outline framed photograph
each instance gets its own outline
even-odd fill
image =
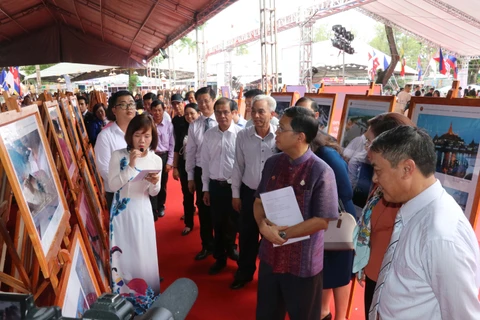
[[[319,124],[323,131],[330,134],[331,123],[333,118],[333,113],[336,100],[336,94],[326,94],[322,93],[318,94],[310,93],[306,93],[304,96],[313,99],[317,103],[319,111]]]
[[[106,226],[105,224],[107,220],[102,220],[103,214],[103,208],[99,200],[95,187],[93,180],[88,167],[85,160],[86,159],[82,159],[80,166],[81,173],[82,179],[86,188],[87,193],[89,201],[91,201],[92,209],[94,209],[97,216],[101,222],[102,230],[106,231],[107,224]],[[102,235],[103,238],[103,232]]]
[[[78,226],[76,226],[73,233],[73,238],[71,243],[70,254],[71,261],[65,264],[61,282],[61,289],[55,304],[61,308],[63,317],[76,318],[82,318],[83,315],[97,299],[101,293],[93,269],[91,262],[88,255],[86,247],[79,231]]]
[[[466,99],[412,98],[410,114],[412,120],[417,126],[426,130],[433,140],[437,156],[436,171],[435,175],[445,189],[458,203],[473,226],[475,225],[479,203],[480,190],[479,186],[480,156],[478,151],[480,139],[480,102],[475,99]]]
[[[0,159],[7,173],[8,179],[13,191],[28,232],[32,242],[44,276],[48,278],[50,273],[47,265],[55,259],[59,250],[70,216],[58,175],[46,136],[42,126],[38,106],[34,106],[22,108],[20,112],[12,111],[0,114]]]
[[[57,101],[51,102],[48,101],[43,103],[47,117],[55,145],[58,151],[67,179],[68,184],[71,190],[75,191],[77,188],[76,183],[79,172],[75,154],[70,143],[65,125],[63,121]]]
[[[103,180],[99,173],[97,169],[94,153],[94,148],[90,145],[89,145],[86,150],[86,155],[87,163],[91,173],[92,173],[98,190],[100,199],[104,199],[103,195],[105,191],[104,188]]]
[[[274,92],[270,94],[276,101],[277,102],[276,111],[277,117],[280,119],[283,114],[285,109],[289,108],[290,106],[294,106],[296,102],[299,98],[299,94],[296,92]]]
[[[93,268],[97,278],[99,281],[99,285],[102,292],[107,292],[110,285],[109,276],[107,270],[109,270],[108,266],[109,256],[108,249],[104,240],[100,221],[92,209],[91,203],[88,199],[88,196],[84,186],[82,183],[75,208],[80,229],[85,243],[90,244],[86,246],[89,257],[92,262]]]
[[[65,120],[65,124],[70,140],[71,144],[76,156],[77,160],[80,161],[83,155],[82,145],[78,136],[76,128],[76,122],[73,113],[67,97],[60,99],[60,103],[59,105],[62,113]]]
[[[75,95],[71,95],[69,98],[70,102],[76,121],[77,128],[81,138],[84,144],[84,147],[88,146],[89,142],[89,140],[85,124],[83,118],[83,116],[79,108],[78,103],[77,97]]]
[[[343,148],[347,147],[352,140],[364,134],[368,128],[368,120],[380,114],[392,111],[395,101],[395,96],[376,96],[354,95],[346,95],[340,125],[339,132],[337,139]]]

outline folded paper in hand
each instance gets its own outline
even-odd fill
[[[139,172],[137,176],[135,176],[135,178],[131,180],[131,182],[135,182],[143,180],[148,174],[156,174],[160,172],[162,170],[155,169],[153,170],[143,170]]]
[[[260,194],[263,206],[267,219],[278,226],[293,226],[304,221],[304,220],[296,199],[293,188],[291,186]],[[285,242],[284,245],[305,240],[310,238],[310,236],[303,236],[305,237],[292,238]]]

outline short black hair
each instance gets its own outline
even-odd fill
[[[423,130],[415,127],[402,125],[387,131],[381,134],[374,140],[370,146],[370,151],[381,154],[391,165],[392,167],[396,167],[401,160],[412,159],[424,177],[428,177],[435,173],[436,169],[436,155],[435,146],[431,137]]]
[[[130,92],[126,90],[116,91],[109,99],[108,102],[108,108],[114,108],[117,102],[117,99],[123,96],[131,96],[133,100],[134,98],[134,97],[131,92]]]
[[[190,103],[186,105],[184,109],[186,111],[187,108],[191,108],[195,110],[196,112],[200,112],[198,106],[198,104],[194,103]]]
[[[410,119],[402,114],[393,112],[384,113],[380,114],[369,120],[367,122],[371,131],[375,137],[379,136],[382,133],[389,130],[399,126],[406,125],[414,127],[415,125]]]
[[[203,87],[199,89],[195,92],[195,99],[198,100],[198,98],[200,95],[209,94],[212,100],[215,100],[216,96],[216,92],[209,86],[205,87]]]
[[[90,104],[89,103],[88,98],[86,96],[80,95],[77,97],[77,101],[84,100],[86,105]]]
[[[154,93],[150,92],[148,93],[147,93],[143,96],[143,100],[151,100],[149,99],[153,100],[157,99],[157,97]]]
[[[128,146],[133,147],[133,137],[134,133],[138,131],[143,129],[144,131],[151,130],[152,140],[149,147],[150,150],[156,150],[158,143],[158,134],[153,119],[150,115],[143,113],[143,114],[135,116],[130,122],[127,128],[125,135],[125,139]]]
[[[92,110],[92,113],[95,115],[99,108],[100,109],[102,106],[105,110],[105,107],[103,103],[99,103],[95,104],[95,105]]]
[[[154,100],[151,104],[150,109],[151,107],[151,109],[156,107],[160,105],[165,112],[165,105],[162,101],[158,100]]]
[[[185,95],[185,99],[188,99],[188,96],[191,94],[193,94],[195,98],[195,91],[191,90],[193,91],[188,91]]]
[[[319,125],[318,126],[318,121],[314,117],[314,113],[310,110],[306,108],[295,106],[285,109],[283,116],[291,118],[291,126],[294,132],[300,133],[304,133],[306,137],[306,143],[310,144],[315,138],[317,134]]]
[[[230,108],[231,113],[233,111],[238,110],[238,104],[233,100],[228,98],[222,97],[215,102],[214,106],[214,110],[216,110],[218,105],[228,105]]]
[[[266,94],[261,90],[259,89],[252,89],[250,90],[249,90],[244,93],[244,97],[247,98],[252,98],[258,95]]]
[[[300,103],[305,102],[310,102],[310,106],[314,112],[319,112],[318,103],[317,105],[316,101],[308,97],[301,97],[295,104],[295,106],[298,106]]]

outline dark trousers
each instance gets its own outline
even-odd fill
[[[106,192],[106,199],[108,212],[110,213],[112,204],[113,202],[114,193],[108,192]]]
[[[154,215],[155,216],[157,212],[165,209],[165,203],[167,194],[166,190],[166,186],[168,181],[168,174],[166,171],[166,166],[168,157],[168,153],[156,153],[162,160],[163,165],[162,169],[161,178],[161,188],[157,196],[151,197],[150,198]]]
[[[179,159],[177,164],[180,177],[181,186],[183,195],[184,219],[185,226],[193,230],[194,224],[194,209],[195,211],[194,202],[194,194],[190,193],[188,186],[188,177],[187,173],[185,169],[185,160]]]
[[[323,284],[323,271],[312,277],[303,278],[287,273],[273,273],[273,268],[261,260],[259,269],[256,316],[256,320],[284,320],[287,312],[291,320],[316,320],[320,319],[321,309],[321,303]]]
[[[240,217],[239,234],[239,253],[238,270],[235,277],[242,280],[251,280],[256,270],[256,259],[258,254],[259,242],[259,231],[258,226],[254,217],[253,206],[255,199],[255,190],[251,189],[242,183],[240,191],[241,205],[242,205]]]
[[[368,319],[369,312],[372,302],[375,289],[377,283],[366,276],[365,277],[365,284],[364,297],[364,301],[365,319]]]
[[[210,200],[210,207],[214,229],[214,250],[213,252],[214,258],[220,261],[226,261],[227,257],[227,254],[235,249],[235,241],[237,228],[238,214],[232,207],[232,194],[231,185],[224,181],[210,180],[209,186]]]
[[[213,250],[213,234],[212,219],[210,211],[210,207],[206,206],[203,201],[203,185],[201,177],[202,175],[202,168],[198,167],[195,167],[194,175],[194,179],[196,191],[196,205],[198,209],[198,213],[200,226],[200,233],[202,244],[202,248],[209,250]]]

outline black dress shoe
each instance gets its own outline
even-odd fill
[[[165,213],[165,211],[166,210],[163,209],[159,210],[158,215],[159,218],[164,217]]]
[[[221,261],[217,260],[210,268],[208,272],[209,275],[215,275],[221,272],[226,266],[226,261]]]
[[[212,252],[206,249],[202,249],[195,257],[195,260],[202,260],[206,258],[207,256],[212,254]]]
[[[235,279],[231,285],[230,286],[231,289],[236,290],[243,288],[247,283],[252,281],[252,279],[247,279],[249,280],[243,279]]]
[[[228,257],[229,258],[234,261],[238,261],[239,257],[239,254],[237,250],[236,249],[232,249],[234,250],[229,251],[227,255]]]

